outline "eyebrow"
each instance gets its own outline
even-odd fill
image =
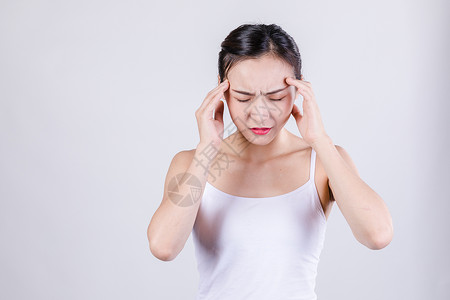
[[[244,91],[237,90],[231,89],[235,92],[245,95],[251,96],[255,96],[255,94],[253,93],[248,92]],[[274,94],[283,90],[284,90],[290,86],[288,84],[288,86],[269,92],[265,93],[265,95],[269,95]]]

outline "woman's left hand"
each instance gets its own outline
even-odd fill
[[[295,119],[301,135],[306,142],[312,147],[317,141],[328,138],[328,136],[325,131],[318,106],[312,88],[311,83],[303,80],[303,75],[301,75],[301,80],[290,77],[286,77],[286,83],[295,86],[297,90],[294,100],[300,95],[303,95],[303,116],[298,107],[294,102],[291,113]]]

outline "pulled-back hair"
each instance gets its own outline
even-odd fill
[[[293,38],[288,34],[279,26],[275,24],[265,25],[267,24],[244,24],[231,31],[221,44],[221,49],[218,60],[218,69],[221,83],[225,78],[232,66],[243,60],[251,58],[258,58],[264,55],[273,55],[283,60],[292,66],[296,79],[300,79],[302,63],[298,47]]]

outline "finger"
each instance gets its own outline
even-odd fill
[[[310,82],[305,80],[303,75],[301,75],[300,80],[301,82],[311,87],[312,86]]]
[[[205,111],[208,115],[208,117],[212,118],[212,116],[213,110],[217,108],[219,104],[219,102],[222,102],[221,98],[225,96],[224,95],[219,89],[219,92],[214,95],[207,105],[205,109]]]
[[[297,88],[295,99],[297,99],[298,95],[301,95],[303,98],[302,106],[303,108],[303,114],[307,113],[308,115],[315,116],[317,111],[319,110],[317,103],[315,99],[315,96],[313,92],[311,83],[301,80],[296,79],[291,77],[287,77],[285,81],[289,84],[295,85]]]
[[[310,90],[303,88],[298,88],[297,90],[297,94],[304,96],[303,97],[303,99],[309,101],[307,100],[311,100],[315,97],[314,96],[311,91],[312,90]],[[295,96],[297,97],[299,95]]]
[[[315,96],[311,93],[311,91],[302,87],[298,88],[296,88],[295,97],[296,100],[299,96],[302,96],[303,98],[303,100],[309,100]]]
[[[312,84],[309,82],[290,77],[286,77],[286,82],[287,84],[296,86],[298,88],[302,88],[300,87],[311,89],[312,91]]]
[[[204,102],[203,102],[201,107],[202,109],[208,106],[212,100],[214,98],[215,98],[218,93],[222,93],[228,88],[229,84],[227,80],[226,80],[220,84],[215,88],[208,93],[206,97]]]
[[[309,97],[311,96],[308,95],[304,96],[304,100],[302,104],[303,110],[303,112],[304,116],[305,114],[309,116],[314,119],[316,118],[319,113],[319,109],[317,103],[314,101],[314,97]]]
[[[214,88],[208,92],[205,98],[206,101],[206,99],[210,100],[213,95],[214,95],[227,85],[228,85],[228,81],[224,81],[218,85]]]
[[[214,119],[219,121],[219,122],[223,123],[223,118],[224,106],[224,102],[222,101],[220,101],[215,110],[214,115]]]
[[[222,87],[224,85],[229,85],[229,81],[226,79],[219,84],[206,95],[209,95],[215,93],[215,91],[216,91]]]
[[[200,111],[203,111],[219,93],[222,94],[228,88],[229,84],[227,80],[226,80],[223,82],[208,93],[204,100],[199,108]]]
[[[299,95],[301,95],[303,99],[302,103],[309,103],[314,99],[314,95],[313,95],[307,90],[300,88],[296,91],[295,99],[297,99]]]
[[[292,79],[291,77],[287,77],[286,80],[287,83],[296,87],[296,93],[295,98],[296,100],[299,95],[301,95],[308,100],[314,100],[314,94],[311,85],[308,83],[306,83],[296,79]]]

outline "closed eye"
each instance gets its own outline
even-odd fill
[[[251,99],[246,99],[242,100],[236,99],[240,102],[246,102],[250,100]],[[269,100],[275,101],[279,101],[283,99],[285,97],[283,97],[279,99],[271,99]]]

